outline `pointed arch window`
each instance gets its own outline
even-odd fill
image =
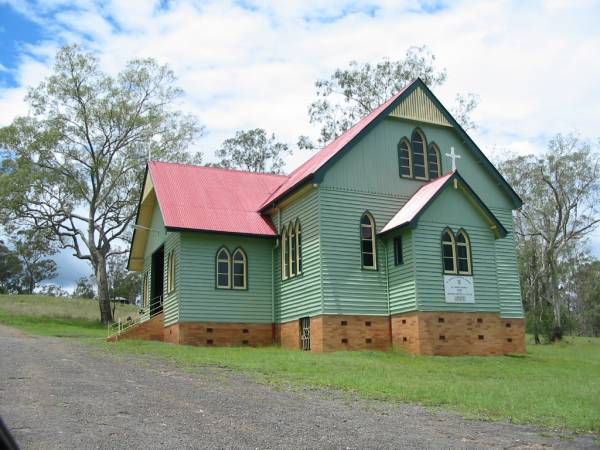
[[[439,149],[435,143],[431,143],[428,149],[427,156],[428,178],[433,179],[440,177],[440,154]]]
[[[416,128],[412,133],[410,141],[404,136],[398,144],[398,156],[400,177],[413,178],[421,180],[431,180],[439,177],[442,171],[440,153],[439,147],[434,142],[427,146],[427,141],[425,135],[420,129]]]
[[[232,289],[247,289],[247,257],[244,251],[240,247],[233,253],[232,260]]]
[[[411,154],[410,145],[407,139],[403,138],[398,145],[398,153],[400,172],[400,176],[405,177],[412,177]]]
[[[444,273],[451,274],[455,274],[457,265],[456,258],[456,253],[455,238],[453,233],[451,229],[446,229],[442,234],[442,256]]]
[[[377,262],[376,253],[375,226],[375,222],[371,214],[367,212],[362,216],[360,224],[361,248],[361,254],[362,268],[365,269],[376,270],[376,260]]]
[[[411,140],[412,148],[412,173],[415,178],[423,179],[427,179],[426,154],[426,144],[424,136],[419,130],[414,130],[412,136]]]
[[[471,248],[469,236],[465,230],[461,230],[456,237],[456,243],[457,265],[458,273],[464,275],[468,275],[472,274]]]
[[[302,232],[299,219],[296,220],[289,223],[282,232],[281,238],[282,246],[281,251],[282,279],[292,278],[302,273]]]
[[[289,238],[290,260],[289,264],[290,266],[290,277],[296,276],[297,272],[297,246],[296,231],[294,225],[290,223],[289,228]]]
[[[216,287],[220,289],[229,289],[231,286],[231,256],[228,250],[224,247],[217,252],[216,261]]]
[[[282,279],[287,279],[289,275],[289,257],[288,234],[288,230],[285,226],[282,231],[281,238],[281,261]]]
[[[298,218],[295,225],[296,243],[296,256],[297,262],[296,264],[297,274],[302,274],[302,245],[301,226]]]

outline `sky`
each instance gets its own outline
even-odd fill
[[[214,149],[237,130],[260,127],[276,133],[280,140],[293,145],[301,134],[316,136],[317,129],[309,124],[307,110],[315,95],[314,81],[328,77],[337,67],[345,67],[349,61],[376,62],[384,58],[401,59],[411,45],[427,45],[436,56],[436,66],[447,70],[447,81],[433,92],[450,108],[457,93],[476,93],[481,101],[473,117],[479,128],[469,133],[492,161],[509,152],[520,154],[542,151],[554,134],[574,132],[593,143],[600,137],[600,1],[583,0],[513,1],[373,0],[199,1],[105,0],[100,2],[51,0],[40,1],[0,0],[0,127],[10,123],[15,116],[29,112],[23,99],[28,86],[35,86],[49,74],[57,48],[74,42],[97,54],[105,71],[116,74],[131,58],[152,57],[172,67],[185,94],[179,108],[196,115],[207,131],[193,148],[204,152],[206,161],[211,161]],[[70,287],[79,276],[89,274],[89,266],[64,252],[58,257],[61,271],[57,282]],[[285,161],[290,172],[311,154],[307,151],[297,151]],[[591,244],[595,254],[600,256],[600,231],[593,236]]]

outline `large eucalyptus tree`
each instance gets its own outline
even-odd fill
[[[183,91],[174,86],[175,79],[172,70],[151,59],[132,59],[116,77],[102,72],[98,58],[76,46],[66,46],[57,53],[53,73],[37,87],[30,89],[26,99],[30,107],[30,115],[15,118],[12,124],[0,130],[0,144],[11,158],[0,176],[0,209],[4,223],[18,222],[43,232],[50,231],[52,237],[62,248],[71,249],[76,257],[90,262],[95,272],[102,323],[112,321],[107,274],[107,260],[113,255],[125,253],[136,209],[145,164],[148,158],[167,160],[188,160],[187,146],[202,132],[195,119],[177,110],[176,102]]]

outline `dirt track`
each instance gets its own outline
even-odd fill
[[[123,448],[159,449],[200,448],[510,448],[599,448],[593,437],[568,435],[508,424],[465,420],[453,414],[433,414],[420,407],[354,399],[336,392],[308,390],[280,390],[251,381],[248,377],[220,368],[206,368],[193,373],[184,372],[166,362],[112,355],[75,340],[31,336],[0,325],[0,413],[22,448],[54,449]]]

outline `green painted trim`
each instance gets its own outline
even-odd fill
[[[272,239],[276,239],[279,237],[276,235],[266,235],[247,233],[234,232],[220,231],[211,230],[197,229],[186,228],[165,226],[166,231],[173,232],[201,233],[213,234],[221,235],[249,237],[257,238]]]
[[[296,192],[306,186],[313,178],[313,174],[310,174],[295,185],[268,205],[263,206],[260,211],[261,213],[270,208],[274,209],[278,207],[277,205],[283,202],[291,196]]]

